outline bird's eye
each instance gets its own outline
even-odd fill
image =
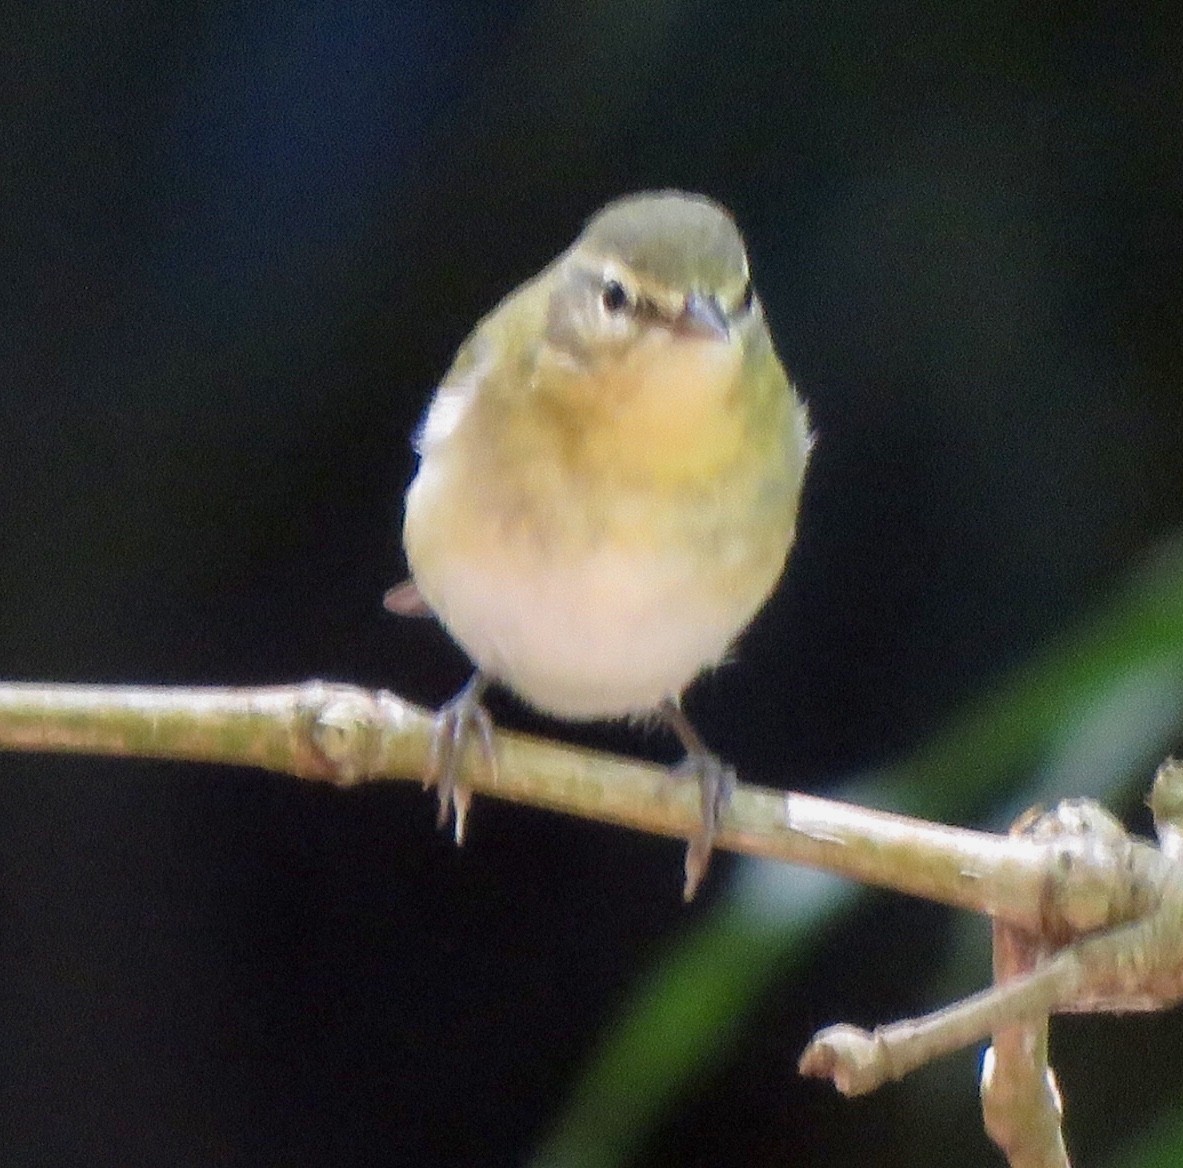
[[[601,297],[604,308],[611,313],[617,313],[622,311],[630,305],[630,297],[623,285],[617,280],[608,280],[604,285]]]
[[[738,306],[738,312],[742,314],[750,311],[754,298],[754,290],[750,280],[745,284]]]

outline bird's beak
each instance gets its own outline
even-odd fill
[[[726,316],[714,297],[692,293],[686,297],[683,309],[673,321],[673,331],[682,336],[711,340],[726,341],[729,337],[729,327]]]

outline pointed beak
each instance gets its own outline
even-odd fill
[[[714,297],[693,293],[687,296],[682,311],[673,321],[673,331],[682,336],[711,340],[726,341],[729,337],[729,327],[726,316]]]

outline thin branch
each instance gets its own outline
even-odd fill
[[[0,684],[0,749],[71,752],[247,765],[343,786],[376,779],[419,781],[429,757],[434,715],[388,692],[314,681],[297,685],[256,688],[186,688]],[[716,841],[721,848],[812,867],[1002,919],[1028,931],[1065,936],[1136,916],[1148,895],[1140,875],[1134,880],[1109,856],[1076,839],[1049,844],[940,825],[818,798],[739,784]],[[500,731],[496,736],[497,774],[492,776],[472,751],[462,774],[473,792],[674,837],[689,837],[699,826],[698,794],[688,785],[671,784],[666,768]]]
[[[1066,801],[1047,815],[1026,817],[1010,837],[963,830],[813,797],[739,785],[721,825],[719,847],[808,866],[989,915],[995,919],[996,985],[933,1014],[867,1032],[844,1024],[820,1032],[801,1057],[801,1072],[830,1079],[846,1094],[862,1093],[958,1047],[995,1035],[981,1081],[986,1127],[1016,1168],[1067,1168],[1055,1082],[1046,1063],[1047,1019],[1054,1012],[1159,1009],[1183,999],[1183,767],[1170,761],[1159,770],[1151,799],[1160,847],[1130,838],[1112,816],[1090,801]],[[290,686],[217,689],[0,684],[0,749],[72,752],[248,765],[342,786],[378,779],[420,780],[431,755],[435,716],[387,692],[316,682]],[[687,837],[700,826],[697,792],[672,784],[665,768],[500,732],[494,738],[497,767],[483,766],[476,748],[466,757],[461,778],[478,793],[671,836]]]
[[[1046,1014],[1036,1018],[1017,1021],[996,1031],[983,1059],[980,1088],[984,1125],[989,1136],[1007,1157],[1010,1168],[1070,1168],[1062,1131],[1063,1104],[1048,1058],[1049,1019]],[[1031,972],[1045,955],[1045,946],[1030,935],[998,922],[993,926],[995,983],[1002,983]]]
[[[1130,839],[1112,816],[1090,801],[1068,801],[1046,814],[1024,817],[1015,829],[1024,838],[1049,844],[1066,837],[1086,841],[1097,855],[1107,854],[1115,865],[1142,873],[1135,881],[1149,897],[1129,922],[1095,930],[1075,940],[1028,932],[1001,921],[994,922],[996,986],[925,1017],[865,1031],[844,1024],[819,1032],[801,1057],[802,1073],[830,1078],[844,1094],[864,1093],[941,1055],[993,1033],[994,1043],[984,1059],[981,1086],[984,1119],[989,1134],[1006,1154],[1012,1168],[1069,1168],[1061,1129],[1062,1105],[1047,1058],[1048,1017],[1057,1012],[1115,1012],[1162,1009],[1183,1000],[1183,868],[1177,863],[1183,807],[1183,767],[1170,760],[1159,769],[1150,801],[1162,851]]]

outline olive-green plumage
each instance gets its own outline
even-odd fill
[[[437,391],[417,438],[421,465],[408,493],[404,538],[415,587],[485,677],[501,682],[542,712],[570,719],[612,718],[666,709],[701,671],[718,664],[774,588],[792,543],[809,442],[806,412],[775,353],[760,303],[752,293],[743,240],[726,210],[702,196],[665,192],[624,197],[598,212],[570,248],[478,322]]]
[[[664,193],[624,198],[598,213],[569,251],[480,322],[438,390],[419,435],[420,470],[407,496],[405,542],[414,580],[426,601],[482,670],[546,713],[582,720],[644,712],[685,688],[700,671],[719,662],[775,585],[792,540],[808,444],[806,416],[772,347],[760,305],[750,294],[746,255],[734,223],[721,208],[704,198]]]

